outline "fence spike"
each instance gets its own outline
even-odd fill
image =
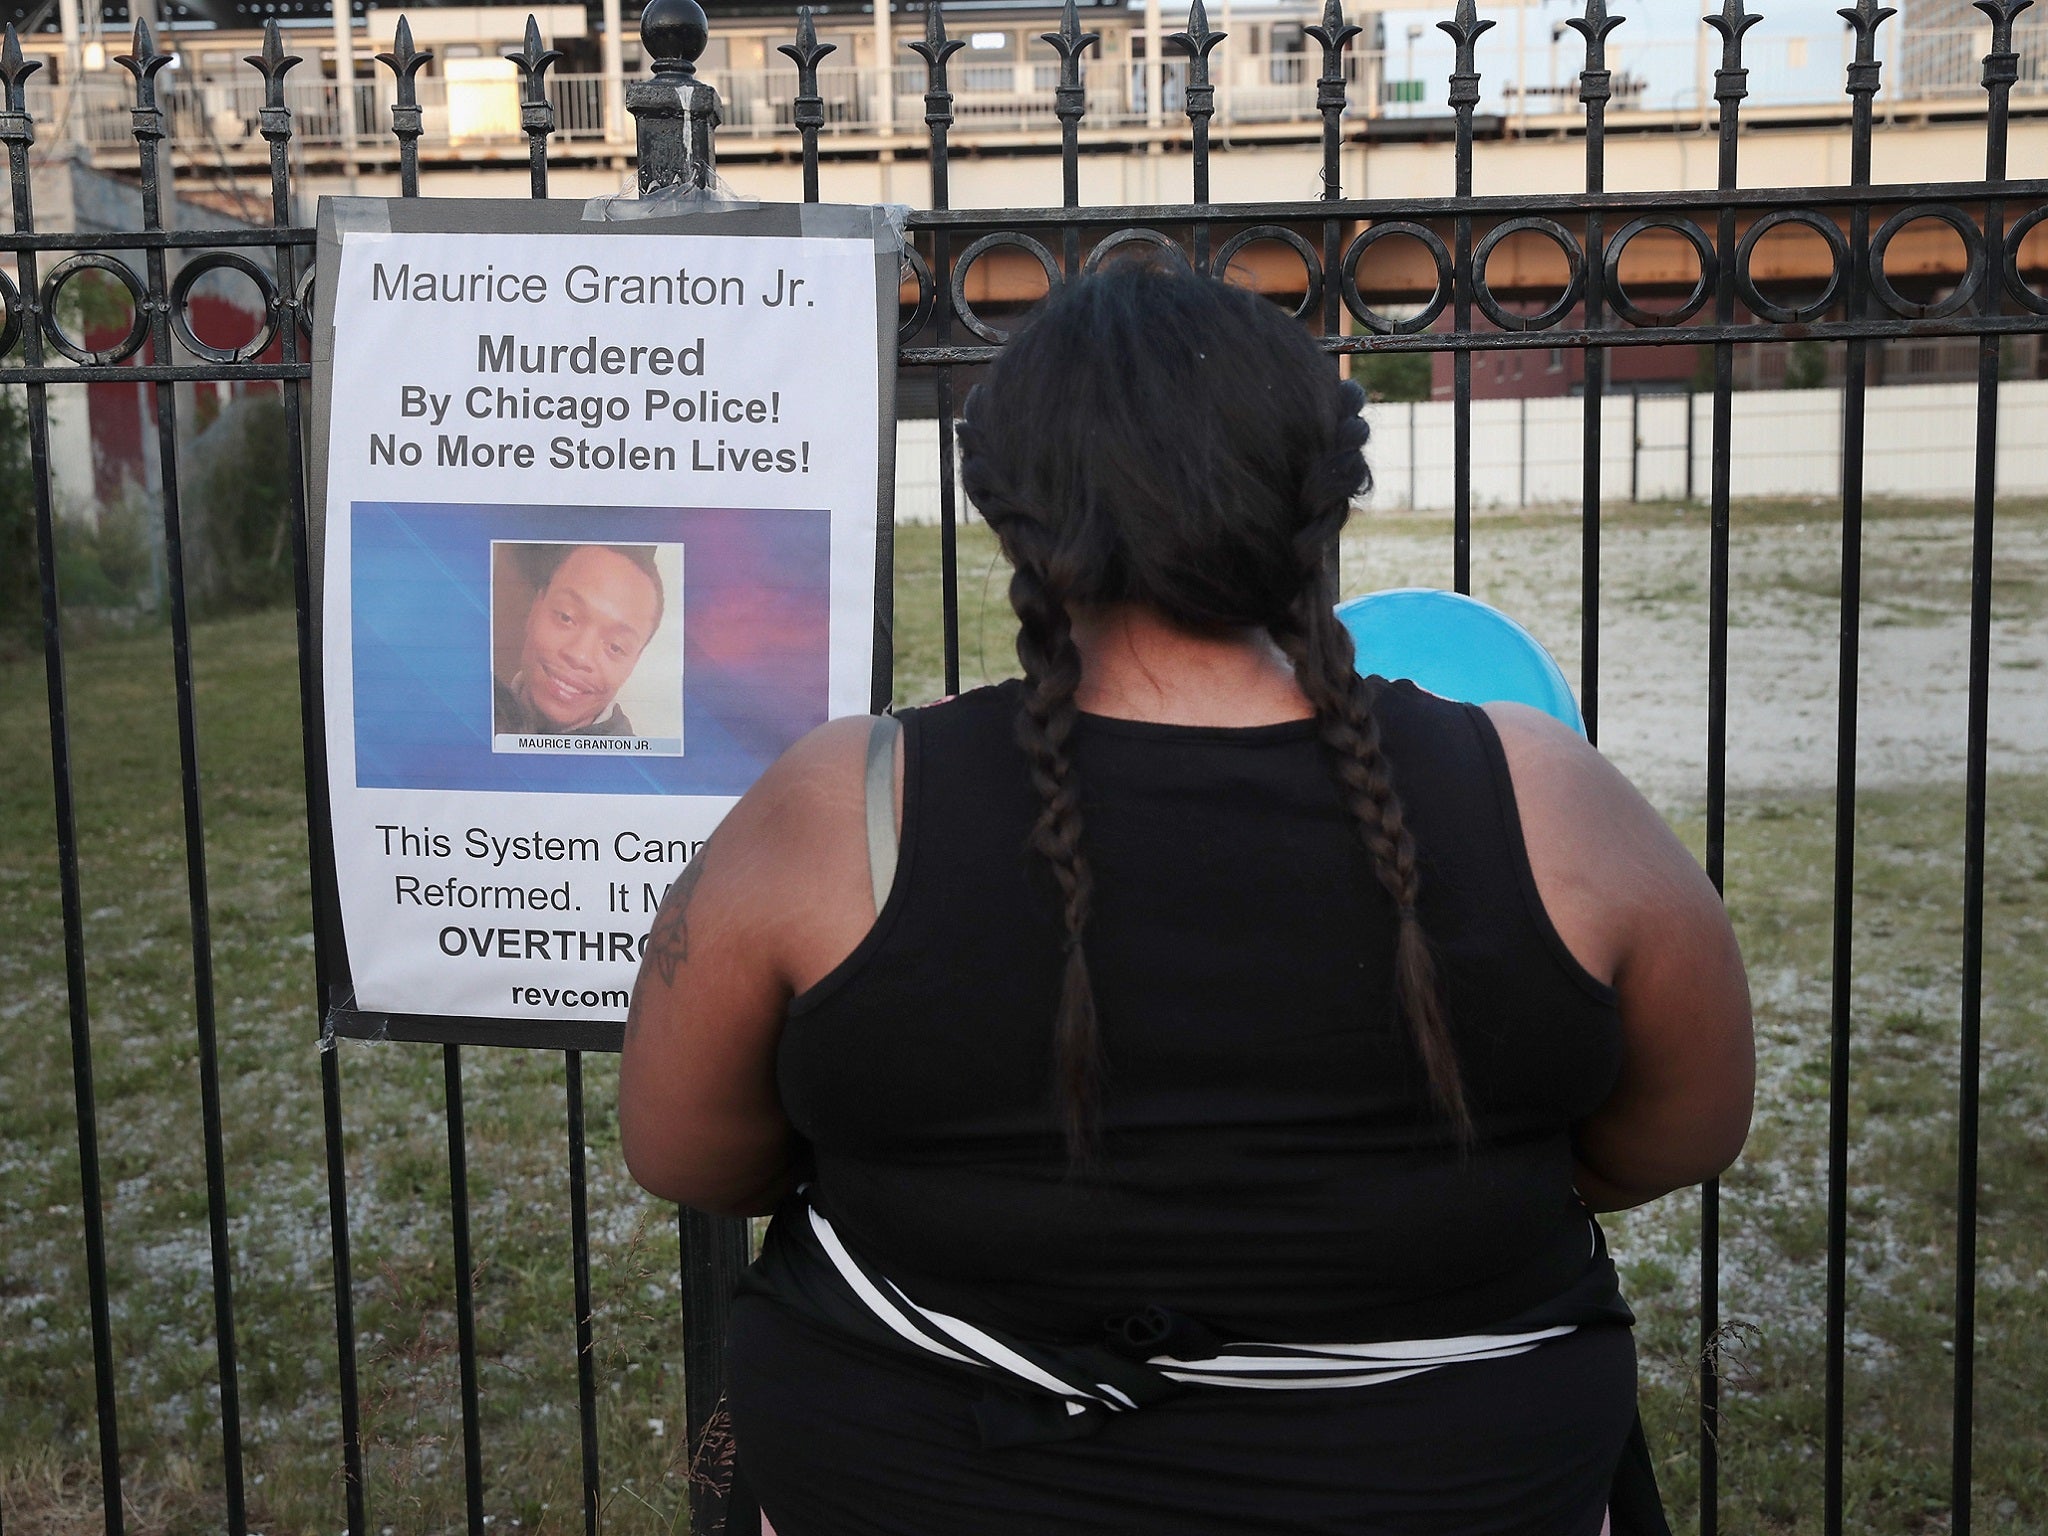
[[[1080,58],[1087,50],[1100,43],[1100,33],[1082,30],[1076,0],[1065,0],[1059,31],[1040,34],[1040,39],[1054,47],[1061,59],[1060,89],[1068,90],[1081,86]]]
[[[416,50],[408,19],[402,14],[397,21],[393,51],[376,55],[376,59],[392,70],[396,78],[398,106],[408,107],[417,106],[415,76],[432,58],[432,51]]]
[[[1722,75],[1741,74],[1742,80],[1732,82],[1737,88],[1734,93],[1737,100],[1746,93],[1746,75],[1742,55],[1744,34],[1764,19],[1760,14],[1747,12],[1744,0],[1724,0],[1721,14],[1706,14],[1703,22],[1721,36],[1723,47]],[[1722,89],[1717,88],[1717,99],[1729,99]],[[1732,83],[1724,80],[1722,86]]]
[[[1585,42],[1585,61],[1580,78],[1579,99],[1589,105],[1606,102],[1612,95],[1612,72],[1607,68],[1606,37],[1626,19],[1618,14],[1609,15],[1606,0],[1587,0],[1584,16],[1567,18],[1565,25],[1580,33]],[[1589,145],[1599,141],[1593,136],[1603,131],[1601,125],[1589,123]]]
[[[837,45],[829,42],[821,44],[817,37],[812,9],[806,5],[798,8],[796,43],[778,45],[777,51],[791,59],[799,70],[799,97],[817,95],[816,70],[824,58],[837,50]]]
[[[1496,25],[1492,20],[1478,17],[1475,0],[1459,0],[1452,20],[1438,22],[1437,27],[1453,37],[1457,50],[1456,69],[1460,72],[1470,72],[1476,68],[1474,52],[1477,39]]]
[[[1452,38],[1457,48],[1447,101],[1454,111],[1474,109],[1479,101],[1479,74],[1476,64],[1476,45],[1478,38],[1496,25],[1492,20],[1478,16],[1474,0],[1459,0],[1453,20],[1438,22],[1437,27]]]
[[[280,109],[285,107],[284,94],[285,75],[304,60],[299,56],[285,53],[278,24],[274,17],[264,23],[264,39],[262,52],[245,56],[244,62],[256,67],[263,76],[266,87],[265,109]]]
[[[1974,7],[1991,19],[1993,27],[1993,39],[1990,52],[1996,54],[2010,53],[2013,49],[2012,30],[2017,17],[2034,4],[2036,0],[1973,0]]]
[[[1203,0],[1192,0],[1186,29],[1172,35],[1167,39],[1188,54],[1191,60],[1191,89],[1209,85],[1208,55],[1225,40],[1227,33],[1211,30]]]
[[[926,19],[924,40],[911,42],[908,46],[926,60],[928,71],[928,93],[947,91],[946,62],[952,54],[965,46],[964,40],[948,39],[939,0],[928,0],[925,10]]]
[[[1892,6],[1883,6],[1876,0],[1855,0],[1854,6],[1845,6],[1834,13],[1855,29],[1855,60],[1859,63],[1875,63],[1878,56],[1878,29],[1899,12]]]
[[[503,56],[513,62],[522,77],[522,106],[546,104],[545,77],[547,69],[561,62],[564,56],[561,52],[544,46],[536,17],[530,12],[526,20],[523,44],[519,50],[506,52]]]
[[[13,113],[25,113],[25,84],[27,77],[43,65],[40,59],[23,55],[14,23],[5,24],[4,43],[0,43],[0,82],[4,82],[6,110]]]
[[[1585,39],[1589,69],[1605,69],[1605,42],[1608,35],[1627,19],[1619,14],[1610,15],[1607,10],[1606,0],[1586,0],[1585,15],[1566,19],[1565,25],[1578,32]]]
[[[170,64],[173,54],[157,52],[147,21],[139,20],[135,24],[131,53],[117,56],[115,62],[132,74],[136,82],[137,110],[156,110],[154,76]]]
[[[817,137],[825,122],[825,104],[818,85],[818,64],[838,48],[834,43],[819,43],[811,8],[803,5],[798,11],[796,43],[778,45],[777,51],[795,62],[798,72],[797,90],[792,105],[792,122],[798,129],[802,143],[804,199],[807,203],[818,201],[819,193]],[[876,0],[883,5],[890,0]]]
[[[1323,80],[1342,82],[1341,55],[1351,39],[1362,32],[1360,26],[1345,23],[1340,0],[1326,0],[1320,24],[1304,28],[1304,33],[1317,41],[1324,51]]]

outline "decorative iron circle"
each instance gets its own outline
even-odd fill
[[[313,336],[314,320],[314,295],[316,291],[316,269],[309,263],[300,277],[295,289],[292,304],[302,337],[310,344]]]
[[[203,253],[185,264],[169,289],[169,324],[179,343],[189,352],[210,362],[243,363],[259,357],[277,337],[280,305],[278,292],[269,274],[250,258],[233,251]],[[256,286],[263,305],[263,324],[256,334],[238,347],[222,347],[199,340],[191,325],[188,311],[191,291],[200,279],[218,270],[234,270],[249,278]]]
[[[4,270],[0,270],[0,306],[5,308],[5,320],[0,325],[0,359],[10,354],[21,338],[23,325],[23,306],[18,288]]]
[[[62,355],[80,364],[90,366],[118,363],[138,352],[149,334],[150,305],[146,289],[130,268],[110,255],[87,251],[70,257],[54,266],[43,283],[41,297],[41,323],[45,336]],[[110,272],[124,285],[132,301],[132,321],[127,335],[113,347],[95,352],[66,336],[57,320],[58,297],[64,284],[86,269]]]
[[[1562,225],[1548,218],[1530,217],[1507,221],[1491,229],[1474,251],[1472,267],[1473,297],[1482,312],[1500,328],[1509,331],[1539,331],[1554,326],[1568,314],[1583,292],[1585,276],[1585,255],[1576,238]],[[1568,281],[1562,293],[1550,305],[1533,315],[1520,315],[1508,310],[1494,297],[1485,274],[1493,252],[1510,236],[1531,231],[1548,239],[1562,251],[1568,264]]]
[[[995,232],[977,239],[963,252],[952,270],[950,288],[955,313],[974,334],[992,344],[1001,345],[1009,339],[1009,333],[986,323],[973,311],[965,296],[965,277],[971,266],[990,250],[1005,246],[1020,248],[1038,260],[1048,279],[1048,296],[1059,291],[1063,282],[1057,261],[1043,244],[1027,236],[1012,232]]]
[[[1412,221],[1398,220],[1373,224],[1354,239],[1345,254],[1340,269],[1340,293],[1348,310],[1361,323],[1377,334],[1416,334],[1428,329],[1448,305],[1454,290],[1454,261],[1442,239],[1428,226]],[[1435,264],[1437,283],[1430,301],[1416,314],[1404,320],[1393,320],[1367,306],[1357,286],[1356,268],[1364,252],[1380,239],[1401,234],[1418,240]]]
[[[1843,286],[1850,253],[1847,239],[1835,223],[1806,209],[1779,208],[1753,223],[1740,241],[1736,256],[1736,281],[1744,304],[1760,317],[1777,324],[1807,324],[1824,316],[1833,306]],[[1751,274],[1754,253],[1760,240],[1773,229],[1789,223],[1813,230],[1828,244],[1832,257],[1832,272],[1820,296],[1808,305],[1788,307],[1763,298]]]
[[[1981,231],[1960,209],[1947,205],[1923,204],[1904,208],[1885,221],[1872,240],[1869,259],[1871,285],[1881,302],[1892,312],[1906,318],[1939,319],[1958,313],[1967,305],[1983,281],[1987,259]],[[1966,269],[1963,279],[1948,297],[1932,304],[1921,304],[1901,297],[1885,271],[1885,256],[1892,239],[1909,224],[1929,218],[1955,229],[1966,250]]]
[[[1131,227],[1112,232],[1098,243],[1083,262],[1083,271],[1088,274],[1098,271],[1119,248],[1135,244],[1144,244],[1172,253],[1187,272],[1193,269],[1187,253],[1177,241],[1159,231],[1140,227]]]
[[[930,318],[936,298],[936,287],[928,265],[914,246],[905,245],[902,254],[902,263],[899,272],[899,290],[901,285],[901,272],[906,269],[916,282],[918,293],[910,318],[899,324],[899,342],[908,342],[914,339]]]
[[[1304,296],[1292,313],[1295,319],[1306,318],[1318,309],[1323,296],[1323,274],[1319,255],[1306,239],[1294,230],[1285,226],[1268,224],[1246,229],[1233,236],[1218,249],[1212,261],[1212,273],[1225,273],[1234,257],[1250,245],[1264,241],[1276,241],[1291,248],[1303,262],[1306,281]]]
[[[1676,216],[1655,215],[1636,218],[1617,233],[1608,247],[1604,259],[1606,295],[1614,310],[1631,325],[1645,327],[1682,325],[1696,315],[1713,295],[1719,276],[1719,261],[1712,241],[1694,221]],[[1699,265],[1699,277],[1692,291],[1680,305],[1669,311],[1646,310],[1631,301],[1619,272],[1623,251],[1634,238],[1652,228],[1676,232],[1692,247]]]
[[[2006,287],[2017,302],[2036,313],[2048,315],[2048,295],[2028,285],[2020,274],[2019,263],[2021,248],[2027,238],[2048,216],[2048,204],[2042,204],[2025,215],[2006,231],[2004,264]]]

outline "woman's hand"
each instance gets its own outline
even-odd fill
[[[870,720],[855,716],[819,727],[785,753],[741,799],[715,834],[673,881],[653,924],[629,1013],[620,1084],[620,1136],[628,1167],[638,1182],[659,1196],[723,1215],[772,1211],[792,1179],[793,1133],[775,1090],[775,1056],[787,1003],[853,950],[874,919],[865,843],[863,765]]]
[[[1748,1134],[1754,1090],[1754,1048],[1746,974],[1720,896],[1676,836],[1628,781],[1577,734],[1538,711],[1509,703],[1486,706],[1505,749],[1537,890],[1557,932],[1588,972],[1616,988],[1623,1030],[1624,1058],[1618,1083],[1606,1103],[1575,1128],[1580,1195],[1597,1210],[1629,1207],[1716,1175],[1736,1159]]]

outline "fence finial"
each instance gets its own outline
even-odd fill
[[[10,22],[5,25],[4,43],[0,43],[0,82],[4,82],[6,112],[17,114],[25,113],[25,84],[27,76],[43,66],[40,59],[25,57],[21,49],[15,26]]]
[[[941,7],[937,0],[928,0],[925,9],[925,37],[920,41],[913,41],[908,46],[926,60],[928,72],[928,92],[945,92],[948,88],[946,69],[949,57],[965,46],[964,40],[948,39]]]
[[[392,52],[376,54],[376,59],[392,70],[396,78],[399,106],[416,107],[416,75],[432,58],[431,51],[416,50],[408,19],[402,14],[397,21]]]
[[[1068,94],[1082,90],[1081,55],[1100,42],[1100,33],[1081,30],[1076,0],[1065,0],[1059,31],[1040,34],[1040,39],[1054,47],[1061,59],[1059,83],[1056,94],[1056,114],[1065,118],[1071,105],[1075,108],[1072,115],[1079,117],[1085,110],[1085,102],[1076,97],[1070,102]]]
[[[1340,0],[1326,0],[1320,24],[1304,28],[1305,34],[1317,41],[1324,53],[1323,68],[1319,83],[1343,84],[1342,54],[1350,40],[1361,33],[1361,27],[1345,23]],[[1329,104],[1319,100],[1319,107]],[[1343,103],[1341,99],[1336,103],[1341,107]]]
[[[1609,15],[1605,0],[1587,0],[1584,16],[1567,18],[1565,25],[1580,33],[1585,42],[1585,63],[1580,76],[1579,99],[1589,105],[1608,101],[1612,95],[1612,73],[1607,67],[1606,40],[1609,33],[1622,24],[1625,18],[1619,14]]]
[[[1974,7],[1991,19],[1993,27],[1993,38],[1990,52],[1994,54],[2007,54],[2013,51],[2012,33],[2015,19],[2034,4],[2036,0],[1974,0]]]
[[[170,64],[173,55],[156,51],[147,21],[138,20],[135,25],[131,53],[117,56],[115,61],[136,79],[137,111],[156,111],[154,76]]]
[[[1211,30],[1203,0],[1192,0],[1187,27],[1183,31],[1173,34],[1167,40],[1187,53],[1191,60],[1189,91],[1209,86],[1208,55],[1225,40],[1227,33]]]
[[[1880,88],[1880,64],[1876,58],[1876,33],[1883,23],[1898,14],[1895,8],[1881,4],[1876,0],[1856,0],[1854,7],[1843,7],[1837,12],[1856,33],[1855,60],[1849,65],[1847,89],[1850,95],[1875,95]]]
[[[565,55],[544,45],[536,17],[529,12],[526,23],[522,48],[504,54],[519,70],[522,80],[522,106],[547,105],[545,74],[549,68],[561,62]]]
[[[1607,36],[1627,19],[1619,14],[1609,15],[1605,0],[1587,0],[1584,16],[1568,18],[1564,24],[1579,33],[1585,40],[1589,69],[1605,69],[1605,45]]]
[[[922,40],[910,42],[909,47],[926,61],[927,69],[926,109],[925,120],[929,128],[941,131],[952,123],[952,98],[948,80],[947,62],[951,55],[965,46],[962,40],[948,38],[939,0],[927,0],[925,8],[925,35]],[[935,165],[943,165],[935,157]]]
[[[264,112],[283,110],[286,105],[284,98],[285,75],[304,60],[299,56],[286,54],[282,43],[281,32],[275,17],[265,21],[263,46],[260,53],[245,56],[244,61],[259,70],[266,84]]]
[[[799,69],[799,95],[816,94],[816,69],[824,58],[837,50],[837,44],[819,42],[811,6],[799,6],[797,17],[797,35],[795,43],[778,45],[777,51],[790,58]]]
[[[1740,101],[1746,97],[1748,72],[1743,62],[1743,39],[1748,30],[1762,21],[1761,15],[1747,12],[1744,0],[1724,0],[1722,13],[1705,15],[1704,22],[1721,36],[1723,58],[1716,76],[1716,99],[1721,102]]]
[[[649,0],[638,23],[643,49],[653,66],[652,78],[633,82],[628,88],[626,106],[635,118],[638,161],[638,185],[642,197],[661,187],[706,188],[715,181],[715,131],[721,119],[717,91],[696,76],[696,65],[709,41],[708,19],[698,0]]]
[[[1474,108],[1478,104],[1480,76],[1476,66],[1476,43],[1478,38],[1496,25],[1492,20],[1479,17],[1473,0],[1458,0],[1454,19],[1437,23],[1438,28],[1451,36],[1457,48],[1447,101],[1454,110]]]

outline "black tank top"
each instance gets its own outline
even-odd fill
[[[1489,1329],[1571,1291],[1596,1261],[1589,1220],[1573,1189],[1568,1127],[1604,1101],[1620,1067],[1615,995],[1574,961],[1544,914],[1527,861],[1504,754],[1484,712],[1393,683],[1374,706],[1421,859],[1421,917],[1435,950],[1478,1139],[1461,1151],[1433,1106],[1392,989],[1395,913],[1352,826],[1312,721],[1245,728],[1178,727],[1082,716],[1073,745],[1097,900],[1086,938],[1107,1061],[1100,1165],[1070,1169],[1051,1095],[1051,1030],[1061,962],[1059,907],[1049,872],[1025,844],[1039,806],[1014,734],[1021,686],[1013,682],[905,714],[904,821],[895,883],[872,932],[845,962],[791,1005],[777,1063],[782,1102],[807,1144],[811,1178],[847,1243],[923,1301],[1051,1342],[1097,1338],[1102,1319],[1156,1305],[1200,1320],[1231,1338],[1295,1342],[1441,1337]]]

